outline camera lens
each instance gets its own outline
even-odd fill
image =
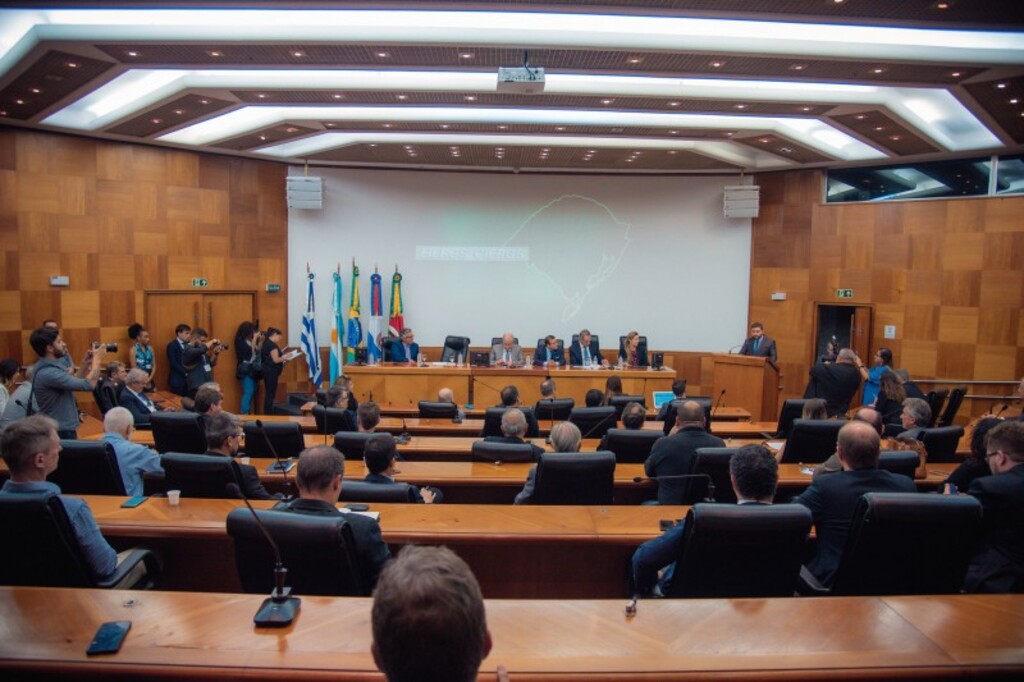
[[[224,344],[220,344],[222,349],[224,350],[228,350],[229,349],[229,345],[225,343]]]
[[[109,343],[105,344],[105,348],[106,352],[118,352],[118,343],[114,342],[115,343]]]

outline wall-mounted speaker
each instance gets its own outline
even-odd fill
[[[322,210],[323,200],[323,178],[308,176],[287,176],[286,181],[286,189],[288,208]]]
[[[728,218],[756,218],[759,214],[759,186],[753,185],[741,185],[737,186],[724,186],[724,215]]]

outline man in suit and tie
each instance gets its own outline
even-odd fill
[[[171,391],[178,395],[184,396],[187,392],[187,370],[182,362],[183,352],[191,337],[191,326],[181,323],[175,329],[175,338],[168,343],[166,350],[168,360],[169,372],[168,384]]]
[[[491,352],[491,363],[496,366],[501,367],[512,367],[521,366],[523,362],[522,352],[520,346],[516,343],[514,334],[510,332],[506,332],[502,338],[502,342],[493,346]]]
[[[577,341],[570,345],[570,364],[573,366],[582,366],[587,367],[592,365],[595,361],[602,366],[608,364],[601,354],[598,342],[587,329],[582,329],[579,334]]]
[[[206,419],[205,432],[207,447],[206,456],[221,457],[236,457],[240,448],[240,444],[244,434],[242,427],[242,420],[236,415],[226,412],[219,412]],[[265,489],[254,466],[247,464],[238,464],[242,480],[242,488],[247,499],[269,500],[279,500],[283,496],[271,494]]]
[[[775,341],[764,335],[763,325],[759,322],[754,322],[750,327],[751,336],[746,339],[740,350],[741,355],[768,357],[773,364],[777,364],[777,354]]]
[[[149,379],[148,373],[143,370],[136,368],[128,372],[124,388],[121,392],[118,401],[119,405],[125,408],[133,415],[135,428],[149,428],[151,424],[150,415],[154,412],[162,410],[142,391]]]
[[[406,363],[412,366],[416,366],[419,356],[419,348],[418,344],[414,342],[414,332],[409,328],[403,328],[400,333],[399,342],[391,344],[391,360],[396,363]]]
[[[538,346],[535,354],[533,364],[537,366],[544,366],[552,364],[562,367],[565,363],[564,349],[557,339],[554,335],[547,335]]]

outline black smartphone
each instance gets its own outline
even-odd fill
[[[134,496],[129,498],[119,506],[123,508],[134,508],[140,505],[149,498],[146,496]]]
[[[351,511],[360,512],[368,511],[370,507],[366,504],[360,503],[349,503],[344,505],[344,508]]]
[[[126,636],[132,625],[131,621],[115,621],[111,622],[103,623],[97,631],[86,652],[88,655],[92,655],[110,653],[114,653],[119,650]]]

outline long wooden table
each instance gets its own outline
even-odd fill
[[[858,597],[818,599],[656,600],[640,602],[635,617],[625,617],[622,600],[588,601],[486,600],[486,616],[495,647],[481,665],[480,680],[494,680],[497,665],[505,665],[513,682],[600,680],[604,682],[644,680],[809,680],[982,678],[1020,679],[1024,672],[1024,595],[959,595],[911,597]],[[66,677],[78,680],[121,678],[218,680],[242,678],[276,680],[381,680],[371,657],[370,599],[304,597],[295,623],[281,630],[257,629],[250,622],[264,595],[137,592],[0,587],[0,668],[5,679]],[[100,623],[130,619],[133,625],[118,654],[87,657],[84,652]]]

